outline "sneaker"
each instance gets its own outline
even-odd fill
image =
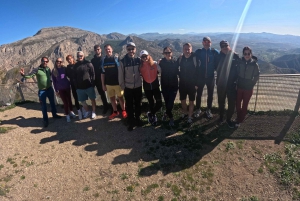
[[[147,112],[147,115],[148,121],[151,125],[152,124],[152,120],[153,120],[151,112]]]
[[[61,116],[56,114],[56,115],[53,116],[53,118],[57,119],[61,119],[62,117]]]
[[[76,118],[76,116],[72,110],[69,115],[71,116],[69,117]]]
[[[207,109],[206,111],[206,115],[208,119],[212,119],[213,117],[213,116],[210,109]]]
[[[167,115],[165,111],[162,117],[162,121],[166,121],[168,116]]]
[[[193,122],[192,118],[190,116],[187,120],[188,125],[189,124],[192,124]]]
[[[229,128],[234,128],[235,126],[234,122],[233,122],[230,120],[226,120],[227,124]]]
[[[174,126],[174,119],[172,117],[169,122],[169,126]]]
[[[81,120],[83,116],[81,110],[79,108],[78,112],[78,116],[79,120]]]
[[[102,114],[106,114],[109,108],[106,104],[104,107],[103,105],[103,109]]]
[[[183,120],[187,118],[189,116],[186,114],[181,114],[181,119]]]
[[[66,118],[68,123],[72,121],[71,120],[70,115],[66,115]]]
[[[127,114],[125,110],[122,110],[122,116],[123,118],[127,118]]]
[[[197,118],[200,116],[201,112],[200,108],[199,110],[198,108],[194,113],[194,117]]]
[[[48,121],[43,121],[43,125],[45,128],[48,127]]]
[[[95,112],[92,112],[91,118],[94,119],[96,118],[96,116]]]
[[[114,119],[115,117],[119,116],[119,112],[117,111],[118,112],[113,112],[109,117],[110,120]]]
[[[92,114],[90,113],[92,112],[88,111],[84,113],[83,118],[87,118]]]
[[[237,128],[240,127],[240,123],[235,123],[235,127]]]
[[[157,125],[157,117],[158,116],[154,115],[152,117],[152,125],[155,126]]]

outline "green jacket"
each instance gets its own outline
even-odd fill
[[[42,90],[47,89],[52,86],[51,73],[51,71],[49,67],[43,67],[39,66],[39,67],[33,69],[32,72],[27,75],[22,76],[26,79],[32,78],[32,77],[36,76],[39,90]]]
[[[253,56],[250,60],[251,61],[247,61],[243,58],[240,64],[239,69],[239,73],[237,85],[238,88],[246,90],[252,90],[254,87],[259,78],[259,73],[260,73],[258,64],[257,63],[257,58]]]

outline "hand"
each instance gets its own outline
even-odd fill
[[[106,85],[103,85],[102,87],[103,91],[107,91]]]
[[[24,76],[25,72],[24,74],[24,68],[21,68],[20,71],[19,71],[22,76]]]
[[[59,92],[55,92],[57,97],[61,97],[60,96]]]

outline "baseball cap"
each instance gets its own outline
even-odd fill
[[[203,41],[207,40],[211,42],[211,41],[210,37],[206,36],[207,37],[203,37]]]
[[[140,57],[143,55],[149,55],[149,54],[146,50],[142,50],[140,53]]]
[[[225,45],[229,46],[229,42],[225,40],[222,40],[220,43],[220,47],[221,47]]]
[[[131,46],[136,47],[135,43],[131,42],[128,42],[126,47],[127,47]]]

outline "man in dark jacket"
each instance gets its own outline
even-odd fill
[[[223,119],[225,108],[225,100],[227,96],[228,106],[226,121],[230,128],[234,128],[235,124],[231,119],[234,113],[235,106],[236,100],[236,83],[238,76],[238,67],[240,60],[238,54],[232,51],[227,41],[222,40],[220,43],[221,51],[218,57],[217,62],[218,63],[217,70],[217,81],[216,79],[218,97],[219,111],[220,118],[219,119],[219,124],[223,123]]]
[[[190,125],[193,121],[192,120],[192,116],[194,107],[194,103],[196,90],[196,77],[197,66],[198,64],[195,65],[195,59],[196,55],[192,52],[192,45],[189,43],[187,43],[183,45],[183,54],[178,60],[180,72],[179,77],[180,82],[179,83],[179,90],[182,109],[183,115],[182,113],[182,118],[188,117],[187,121]],[[189,98],[189,111],[187,111],[186,97],[188,96]]]
[[[83,114],[84,118],[91,116],[92,119],[96,118],[96,112],[95,114],[96,106],[96,96],[94,88],[95,78],[94,68],[92,64],[89,61],[85,60],[84,54],[82,51],[78,51],[80,52],[77,52],[77,62],[74,66],[74,77],[75,75],[74,83],[78,97],[79,103],[80,101],[85,111],[85,114]],[[89,112],[88,107],[86,101],[89,97],[92,103],[92,114]]]
[[[207,89],[207,107],[206,114],[207,118],[211,119],[213,116],[211,112],[211,110],[213,99],[213,95],[215,82],[214,71],[216,68],[217,63],[216,62],[216,58],[217,58],[219,54],[218,50],[211,48],[211,41],[210,37],[204,37],[202,43],[204,48],[196,50],[195,54],[197,55],[197,60],[200,60],[199,72],[197,72],[197,84],[198,90],[197,88],[196,106],[196,110],[194,114],[195,117],[199,117],[201,113],[201,99],[203,91],[204,86],[206,85]]]
[[[95,54],[94,57],[91,61],[92,65],[93,64],[95,75],[95,85],[100,96],[103,104],[103,114],[106,114],[109,107],[106,96],[105,91],[104,92],[102,88],[101,75],[102,58],[101,55],[101,49],[100,45],[96,45],[94,46],[94,50]]]
[[[132,131],[134,126],[134,125],[141,126],[142,123],[140,119],[141,111],[142,89],[142,80],[141,80],[139,68],[141,60],[140,58],[135,56],[136,52],[136,46],[133,42],[129,42],[126,47],[127,53],[121,61],[118,70],[118,76],[119,84],[122,90],[124,90],[124,95],[126,103],[126,109],[128,120],[128,131]]]

